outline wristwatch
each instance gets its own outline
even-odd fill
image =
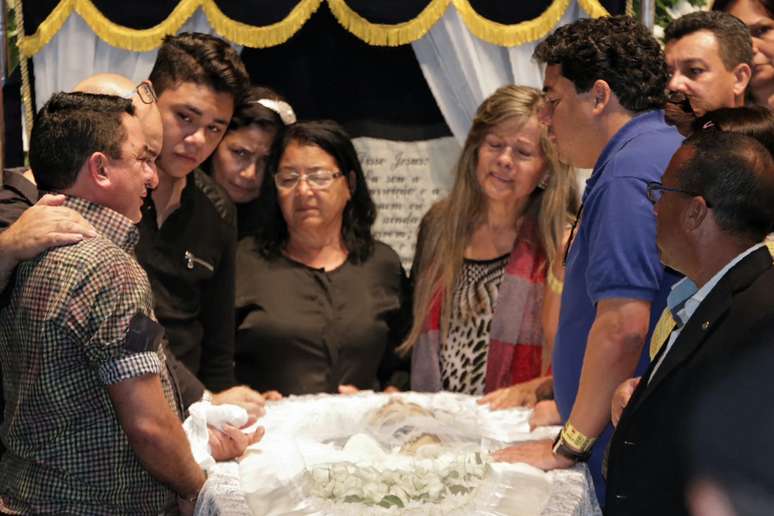
[[[563,432],[560,431],[553,443],[552,450],[554,454],[561,456],[576,462],[584,462],[588,460],[591,454],[591,448],[590,448],[584,452],[579,451],[572,448],[566,443],[563,437]]]

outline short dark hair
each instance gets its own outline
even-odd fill
[[[126,140],[127,134],[123,125],[122,114],[134,115],[135,111],[131,100],[111,95],[92,94],[79,92],[65,93],[60,92],[53,95],[36,115],[31,133],[29,152],[30,166],[39,189],[46,191],[57,191],[67,189],[75,183],[79,172],[86,160],[95,152],[102,152],[113,158],[121,158],[121,145]]]
[[[282,101],[286,101],[283,97],[270,88],[263,86],[252,86],[247,89],[245,94],[239,103],[236,107],[228,128],[228,131],[236,130],[253,125],[261,129],[280,132],[284,127],[284,123],[277,112],[257,102],[263,99]]]
[[[224,40],[207,34],[199,33],[182,33],[177,35],[166,37],[159,51],[149,78],[156,92],[160,96],[165,90],[186,82],[207,86],[218,92],[223,92],[233,95],[235,105],[239,102],[249,81],[249,76],[241,59],[235,50]]]
[[[667,44],[699,31],[705,30],[711,32],[715,37],[718,45],[719,55],[727,70],[731,70],[741,63],[751,65],[753,56],[752,41],[749,30],[745,24],[735,17],[721,11],[695,11],[672,21],[665,30],[664,42]]]
[[[257,235],[259,252],[265,257],[270,259],[279,256],[288,239],[288,228],[279,206],[276,187],[273,177],[277,172],[281,157],[288,145],[293,142],[301,144],[318,146],[333,158],[347,180],[351,172],[355,179],[350,200],[344,209],[342,228],[342,239],[349,253],[349,259],[354,263],[361,263],[371,256],[375,244],[371,229],[376,217],[376,207],[371,197],[357,153],[348,134],[338,123],[328,120],[300,122],[290,125],[281,137],[276,140],[267,168],[268,173],[262,185],[261,194],[257,202],[261,210],[261,222],[258,226]]]
[[[721,11],[726,12],[732,8],[739,0],[715,0],[712,6],[712,11]],[[753,0],[766,10],[769,16],[774,16],[774,0]]]
[[[681,170],[678,177],[679,188],[687,191],[700,193],[711,207],[716,222],[722,230],[743,240],[753,242],[760,242],[774,228],[774,160],[771,154],[762,144],[752,137],[738,133],[704,130],[690,136],[682,145],[693,148],[694,154]]]
[[[558,28],[536,47],[534,57],[542,63],[561,66],[561,75],[571,81],[579,93],[588,92],[596,80],[605,80],[622,106],[633,113],[664,107],[666,99],[667,72],[663,52],[658,42],[642,24],[627,15],[592,19],[583,19]]]
[[[755,138],[774,155],[774,112],[763,106],[746,106],[733,108],[721,108],[707,113],[693,122],[693,131],[718,129],[723,131],[740,133]]]

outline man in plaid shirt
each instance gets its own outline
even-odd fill
[[[70,246],[49,250],[20,265],[10,303],[0,314],[0,351],[7,407],[0,434],[8,449],[0,462],[0,512],[15,514],[151,514],[189,512],[206,477],[193,458],[180,424],[180,406],[160,345],[163,330],[154,319],[152,297],[146,275],[131,253],[139,235],[134,225],[141,219],[141,207],[148,187],[154,187],[157,179],[141,127],[130,101],[109,95],[55,94],[36,117],[30,144],[30,160],[39,188],[66,194],[65,206],[77,211],[97,230],[98,236]]]

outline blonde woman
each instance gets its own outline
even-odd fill
[[[562,248],[576,195],[571,169],[560,163],[538,115],[544,104],[539,90],[514,85],[502,87],[480,105],[457,165],[455,183],[449,196],[433,206],[421,223],[412,277],[415,285],[413,328],[400,350],[412,353],[412,390],[425,391],[445,390],[475,395],[489,394],[481,401],[497,408],[518,405],[533,405],[544,386],[550,391],[550,377],[546,377],[549,354],[544,346],[553,342],[558,314],[560,283],[553,277],[554,288],[547,288],[552,263],[554,272],[561,270]]]

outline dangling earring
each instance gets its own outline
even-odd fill
[[[547,188],[549,181],[549,175],[545,174],[537,186],[538,189],[544,190]]]

